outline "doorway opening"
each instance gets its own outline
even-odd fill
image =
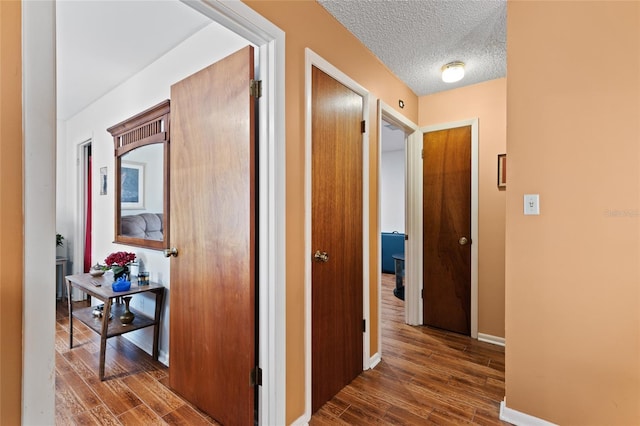
[[[380,238],[382,273],[395,275],[396,285],[393,292],[396,297],[404,301],[404,280],[405,246],[406,187],[405,183],[406,167],[406,133],[402,128],[388,121],[383,119],[381,128],[380,169],[380,190],[379,194],[380,226],[381,238]]]
[[[423,305],[421,295],[423,287],[423,241],[423,179],[422,156],[423,136],[425,132],[471,125],[471,240],[478,243],[478,118],[420,128],[384,102],[379,101],[378,113],[379,131],[382,136],[384,122],[393,124],[403,130],[406,138],[405,147],[405,195],[406,199],[405,224],[406,239],[405,244],[405,265],[404,274],[405,296],[405,322],[410,325],[423,325]],[[471,338],[478,338],[478,244],[473,244],[471,256]],[[380,279],[378,279],[378,289],[381,289]]]
[[[255,76],[261,80],[264,94],[259,101],[265,113],[260,116],[259,130],[261,143],[258,149],[258,180],[260,187],[258,192],[262,215],[258,218],[260,231],[259,263],[255,272],[265,279],[259,290],[262,305],[259,310],[260,362],[262,369],[262,385],[258,391],[261,403],[259,409],[259,422],[265,424],[280,424],[284,422],[285,410],[285,347],[284,343],[285,327],[285,251],[284,224],[285,213],[284,86],[284,34],[281,30],[241,2],[197,1],[184,5],[199,11],[215,22],[245,38],[260,50],[259,59],[260,75]],[[73,227],[77,234],[73,236],[75,269],[79,272],[84,262],[84,253],[79,252],[86,237],[82,218],[84,213],[76,210],[73,215],[76,222]],[[69,197],[71,206],[83,206],[87,203],[82,197],[83,190],[74,187]],[[47,36],[50,40],[56,29],[30,27],[31,35]],[[30,394],[38,385],[28,381],[25,385],[25,393]],[[55,22],[55,7],[46,14]],[[55,87],[55,75],[50,81]],[[77,180],[72,174],[69,181]],[[103,164],[94,164],[96,169]],[[55,133],[54,129],[48,129],[51,133]]]
[[[77,157],[79,166],[77,170],[77,216],[75,235],[73,247],[70,248],[74,251],[72,257],[74,265],[79,265],[79,268],[73,267],[73,270],[88,272],[91,265],[92,229],[92,194],[93,184],[91,179],[92,173],[92,140],[90,139],[77,145]]]

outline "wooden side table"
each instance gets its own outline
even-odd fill
[[[101,381],[104,380],[106,342],[108,338],[120,335],[143,328],[153,326],[154,330],[153,345],[153,359],[158,360],[158,347],[160,319],[164,296],[164,287],[156,283],[140,286],[132,283],[130,291],[114,292],[111,286],[113,277],[93,277],[88,273],[66,276],[67,294],[71,295],[71,289],[76,288],[90,296],[96,298],[104,303],[102,317],[97,317],[93,315],[94,305],[74,311],[72,300],[68,296],[69,324],[69,330],[70,336],[69,347],[73,349],[73,317],[79,320],[101,336],[100,351],[99,376]],[[130,309],[135,314],[135,318],[131,324],[121,324],[119,317],[124,311],[124,303],[113,303],[114,299],[118,299],[124,296],[128,296],[148,292],[155,294],[155,313],[154,318],[150,318],[140,312]],[[109,321],[110,313],[114,315]]]

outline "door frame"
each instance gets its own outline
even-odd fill
[[[408,182],[412,182],[412,191],[407,198],[407,210],[413,219],[411,223],[415,224],[417,232],[419,226],[419,238],[410,238],[407,244],[407,250],[419,260],[419,270],[413,268],[409,271],[419,284],[416,288],[412,288],[414,296],[405,301],[407,312],[408,323],[416,325],[423,324],[423,314],[424,304],[420,295],[423,288],[423,273],[422,269],[423,243],[422,239],[423,223],[422,188],[423,182],[422,143],[422,137],[424,133],[466,126],[471,126],[471,275],[471,300],[470,313],[471,337],[477,339],[478,335],[478,250],[479,246],[478,229],[478,198],[479,145],[478,132],[478,118],[457,121],[423,127],[419,129],[420,137],[410,141],[410,156],[407,166],[407,176]]]
[[[262,80],[263,95],[257,100],[260,112],[258,119],[259,142],[256,153],[258,192],[258,229],[257,240],[258,258],[256,274],[261,278],[257,284],[258,310],[258,343],[257,362],[262,371],[262,386],[258,386],[258,420],[264,425],[285,423],[286,391],[286,283],[285,270],[286,258],[285,235],[286,200],[285,171],[285,32],[240,1],[180,0],[185,4],[209,17],[214,21],[247,39],[258,47],[258,69],[254,78]]]
[[[414,325],[409,320],[415,316],[411,309],[417,306],[420,292],[419,282],[415,272],[421,269],[422,262],[414,260],[422,258],[413,251],[413,246],[410,245],[416,235],[422,235],[422,224],[418,222],[408,207],[410,203],[409,199],[416,193],[416,189],[420,189],[420,198],[422,193],[422,187],[416,186],[408,172],[409,162],[416,157],[411,150],[416,145],[414,141],[423,137],[417,125],[405,117],[383,101],[378,99],[378,170],[381,171],[382,143],[382,120],[387,121],[401,128],[405,134],[405,234],[408,238],[405,242],[405,301],[404,305],[405,313],[405,323]],[[377,256],[379,264],[377,275],[378,305],[378,312],[382,312],[382,299],[381,264],[382,260],[381,245],[379,243]],[[381,233],[381,185],[378,185],[378,212],[377,235]],[[382,354],[382,327],[379,327],[377,358],[376,365],[380,361]]]
[[[76,225],[74,243],[75,250],[73,256],[73,269],[74,273],[82,273],[83,269],[85,252],[87,204],[87,179],[88,177],[86,169],[87,153],[87,147],[92,145],[92,136],[76,145],[76,186],[77,196],[76,216],[75,223]],[[81,294],[79,291],[77,294]]]
[[[259,121],[258,175],[259,189],[259,237],[257,274],[261,277],[259,291],[259,365],[262,369],[262,385],[259,389],[258,402],[258,418],[261,424],[284,424],[286,404],[286,344],[285,205],[285,33],[241,1],[201,0],[182,0],[185,5],[194,8],[218,23],[244,37],[258,47],[260,74],[255,76],[263,81],[263,96],[258,100],[261,110]],[[45,135],[35,138],[27,138],[27,144],[32,140],[46,148],[56,138],[55,123],[55,42],[55,5],[47,2],[23,2],[23,37],[28,41],[23,43],[22,58],[30,58],[29,66],[24,68],[25,82],[38,82],[38,89],[23,93],[23,110],[28,112],[37,110],[48,119],[24,120],[25,135]],[[24,326],[29,332],[25,334],[25,346],[38,347],[43,342],[52,342],[50,350],[32,352],[23,364],[23,413],[29,413],[28,406],[46,407],[37,414],[40,423],[51,423],[55,418],[53,346],[56,330],[38,326],[44,321],[54,321],[55,311],[52,304],[42,315],[26,316]],[[23,293],[34,297],[25,297],[24,312],[40,312],[40,309],[28,309],[27,300],[41,300],[42,280],[25,280]],[[55,202],[35,212],[43,221],[55,220]],[[43,166],[25,160],[25,175],[37,173]],[[42,155],[37,158],[47,158],[51,167],[55,169],[55,155],[47,157]],[[35,233],[32,222],[25,224],[25,234]],[[25,271],[33,270],[31,263],[25,262]],[[48,366],[46,374],[41,370],[44,365]],[[30,188],[24,187],[27,197]],[[42,259],[41,255],[30,259]],[[49,288],[53,294],[53,283]]]
[[[312,366],[311,361],[312,339],[312,328],[311,311],[312,307],[311,294],[312,277],[311,204],[312,200],[311,181],[311,164],[312,158],[311,141],[312,122],[311,118],[312,80],[312,66],[316,67],[353,91],[363,97],[363,119],[367,123],[363,137],[362,154],[363,176],[363,216],[362,220],[363,228],[363,317],[368,325],[363,335],[363,370],[369,369],[371,364],[370,355],[370,338],[369,275],[369,180],[369,128],[371,124],[369,118],[369,92],[337,68],[310,49],[306,47],[305,52],[305,174],[304,178],[305,204],[305,277],[304,281],[305,299],[305,423],[311,419]]]

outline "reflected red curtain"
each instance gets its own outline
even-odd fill
[[[92,265],[91,240],[92,226],[92,181],[91,177],[92,165],[91,147],[89,145],[88,152],[87,172],[86,185],[86,222],[84,256],[84,272],[89,272]]]

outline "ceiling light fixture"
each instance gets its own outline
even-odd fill
[[[451,83],[459,81],[463,78],[465,73],[464,68],[465,64],[459,61],[455,61],[446,64],[441,68],[442,72],[442,78],[443,82],[447,83]]]

